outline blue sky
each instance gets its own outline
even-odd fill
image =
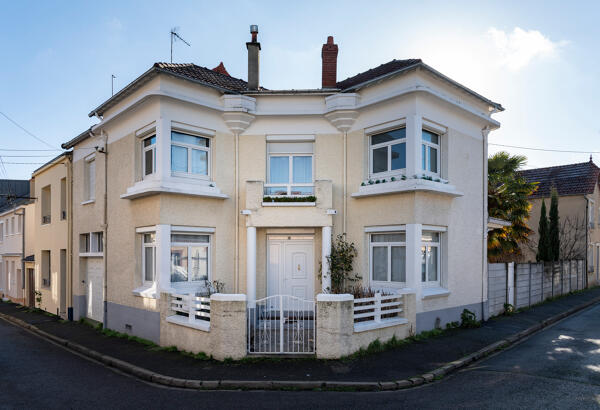
[[[597,44],[600,28],[596,21],[600,13],[600,2],[506,1],[502,2],[308,1],[297,2],[263,1],[216,2],[186,1],[77,2],[1,1],[0,48],[3,55],[0,71],[0,110],[52,146],[57,147],[91,125],[87,113],[110,96],[111,74],[116,74],[115,89],[120,89],[157,61],[168,61],[170,51],[169,30],[175,26],[192,47],[176,43],[173,62],[191,62],[212,68],[222,60],[231,75],[246,79],[247,59],[245,43],[249,38],[249,24],[258,24],[261,45],[261,84],[268,88],[314,88],[320,86],[320,48],[328,35],[333,35],[339,47],[338,80],[396,58],[421,58],[436,69],[504,106],[507,111],[496,115],[503,127],[489,136],[491,143],[570,150],[600,151],[600,126],[594,117],[600,107],[597,96],[600,92],[600,48]],[[51,157],[14,157],[8,155],[53,155],[46,151],[5,151],[9,149],[48,149],[0,115],[0,155],[4,163],[0,168],[0,178],[29,178],[36,164],[18,165],[9,162],[44,162]],[[529,156],[529,168],[586,161],[590,154],[554,153],[506,149]],[[600,165],[600,153],[593,156]],[[502,148],[490,146],[491,152]]]

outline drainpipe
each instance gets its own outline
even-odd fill
[[[482,129],[483,148],[482,146],[482,159],[483,163],[482,178],[483,205],[482,214],[482,274],[481,298],[482,320],[487,320],[485,313],[485,281],[487,274],[487,244],[488,232],[487,228],[488,210],[488,135],[491,127],[487,126]]]
[[[22,248],[21,257],[22,255],[21,262],[21,270],[22,288],[21,286],[22,292],[22,296],[24,300],[25,298],[25,260],[24,262],[25,256],[25,234],[26,220],[25,216],[26,210],[24,207],[22,210],[22,214],[17,214],[19,213],[15,212],[15,215],[22,215],[23,219],[22,225],[21,230],[22,228]]]
[[[105,154],[104,169],[104,183],[103,206],[103,218],[102,222],[103,240],[103,306],[103,328],[107,328],[107,257],[108,253],[107,244],[107,185],[108,187],[107,179],[108,151],[107,153],[108,137],[103,129],[101,132],[103,147],[96,147],[96,152]]]
[[[67,219],[68,229],[67,258],[67,317],[71,322],[73,319],[73,271],[72,267],[73,249],[73,219],[72,215],[73,209],[72,193],[73,188],[72,165],[72,157],[70,157],[67,167]]]
[[[589,199],[586,194],[586,196],[584,196],[586,200],[585,223],[585,233],[586,231],[585,240],[585,254],[584,252],[585,257],[584,272],[585,288],[587,288],[588,265],[589,259],[589,254],[588,256],[589,248]]]
[[[343,233],[346,233],[347,209],[347,131],[344,131],[343,140]]]
[[[234,186],[235,204],[235,238],[234,261],[234,292],[239,294],[239,228],[240,220],[239,197],[239,132],[234,132],[235,146],[234,164],[235,172],[235,182]]]

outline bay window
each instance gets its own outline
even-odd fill
[[[210,236],[208,235],[185,233],[171,233],[171,283],[202,282],[209,279],[209,254]]]
[[[426,130],[422,130],[422,141],[421,154],[422,168],[426,173],[439,175],[440,171],[440,136],[432,132]]]
[[[384,176],[397,174],[406,169],[406,127],[394,130],[388,131],[370,136],[370,163],[371,161],[370,172],[371,176]]]
[[[440,262],[441,258],[440,243],[440,233],[431,231],[423,231],[421,241],[421,280],[424,285],[433,286],[440,286]]]
[[[142,165],[143,173],[143,177],[153,174],[156,170],[156,136],[155,135],[145,138],[142,142],[142,159],[143,163]]]
[[[191,176],[205,178],[209,177],[209,153],[210,143],[209,138],[187,134],[175,131],[171,131],[171,170],[174,175],[185,176]]]
[[[384,282],[402,284],[406,283],[406,236],[404,232],[399,233],[392,233],[370,234],[370,241],[371,265],[371,279],[375,282]]]
[[[143,281],[147,284],[155,281],[156,274],[156,249],[155,232],[150,232],[142,234],[142,263]]]
[[[277,142],[277,143],[267,143],[268,156],[267,161],[267,184],[265,184],[265,195],[284,195],[291,196],[312,195],[314,191],[313,170],[313,142]]]

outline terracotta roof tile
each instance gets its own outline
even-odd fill
[[[230,76],[230,75],[227,71],[222,61],[217,67],[216,67],[211,70],[214,71],[224,75]]]
[[[353,76],[337,83],[337,88],[344,90],[354,86],[365,82],[394,72],[411,66],[422,62],[422,59],[415,59],[395,60],[394,60]]]
[[[215,86],[232,92],[241,92],[247,90],[247,82],[229,75],[190,63],[191,64],[164,63],[160,62],[154,64],[154,67],[159,69],[165,72],[203,82],[209,85]]]
[[[550,197],[553,186],[557,189],[559,196],[592,194],[599,179],[600,173],[600,168],[595,165],[591,160],[587,162],[550,167],[533,169],[520,171],[520,173],[528,182],[538,182],[538,189],[530,198]]]

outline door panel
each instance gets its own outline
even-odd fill
[[[314,296],[314,259],[313,255],[314,243],[312,239],[286,239],[278,238],[276,239],[268,239],[268,249],[267,296],[278,295],[278,294],[295,296],[299,298],[312,300]]]
[[[103,319],[103,260],[100,258],[87,258],[87,316],[92,319],[101,322]]]

